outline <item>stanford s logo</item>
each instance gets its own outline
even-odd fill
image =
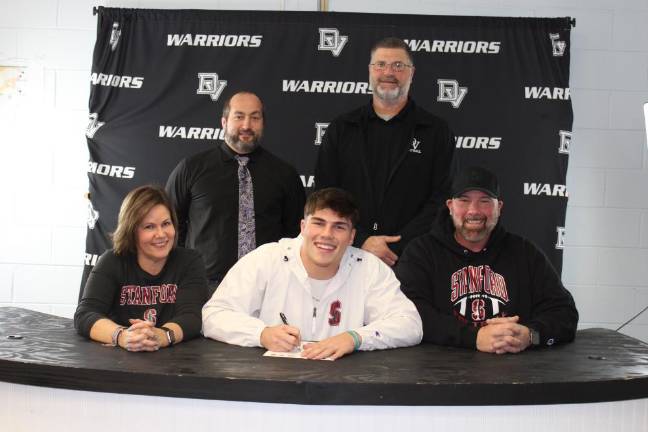
[[[459,108],[461,103],[468,91],[467,87],[459,87],[459,83],[455,80],[445,79],[438,79],[437,81],[439,88],[439,94],[436,101],[443,102],[447,102],[451,104],[454,109]]]
[[[226,86],[228,81],[224,80],[219,80],[218,74],[214,73],[198,73],[199,81],[199,85],[197,90],[197,94],[202,94],[209,95],[213,101],[217,101],[220,95]]]
[[[333,326],[339,326],[341,319],[341,303],[338,299],[330,304],[328,325]]]
[[[348,40],[348,36],[341,36],[338,29],[334,28],[319,28],[319,34],[320,36],[319,41],[318,50],[323,51],[330,51],[334,57],[338,57]]]
[[[150,308],[144,312],[143,316],[144,320],[150,322],[155,325],[157,321],[157,313],[156,309]]]

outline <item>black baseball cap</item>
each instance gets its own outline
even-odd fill
[[[467,168],[460,170],[454,178],[452,185],[452,197],[455,198],[467,191],[474,190],[478,190],[483,192],[496,199],[500,197],[500,190],[498,181],[495,175],[486,169],[478,166],[472,166]]]

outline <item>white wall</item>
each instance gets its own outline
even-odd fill
[[[569,198],[563,279],[576,298],[582,325],[614,328],[648,304],[648,160],[641,105],[648,100],[648,0],[403,0],[371,0],[355,1],[329,0],[330,11],[463,15],[531,16],[573,16],[578,22],[572,33],[572,60],[571,83],[575,118],[568,179]],[[317,0],[223,0],[206,1],[159,0],[105,1],[60,0],[0,0],[0,65],[26,66],[27,70],[22,96],[10,99],[0,96],[0,198],[0,305],[17,305],[70,317],[75,309],[85,244],[86,201],[83,196],[87,188],[86,162],[88,158],[84,132],[86,126],[90,70],[95,33],[95,18],[91,13],[92,6],[163,8],[317,10]],[[622,331],[648,342],[648,312]]]

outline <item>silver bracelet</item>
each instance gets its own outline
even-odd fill
[[[118,339],[121,334],[125,329],[126,328],[122,326],[118,326],[114,331],[112,335],[112,345],[113,347],[117,347],[118,345]]]

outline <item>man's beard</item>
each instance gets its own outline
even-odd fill
[[[247,154],[252,152],[257,148],[262,137],[262,132],[256,133],[249,129],[240,129],[233,133],[230,134],[226,129],[224,141],[239,154]],[[247,131],[253,135],[253,140],[246,142],[239,139],[239,134],[243,131]]]
[[[403,97],[407,96],[411,83],[411,79],[404,83],[400,82],[394,78],[394,81],[388,80],[383,79],[384,82],[395,82],[397,85],[397,87],[390,89],[383,89],[379,87],[380,80],[375,80],[370,77],[370,84],[373,94],[377,96],[380,99],[387,103],[392,103],[400,101]]]
[[[495,218],[489,222],[487,218],[483,218],[483,227],[476,229],[467,227],[464,219],[459,226],[455,220],[455,227],[459,235],[467,241],[473,243],[477,243],[483,240],[489,238],[488,237],[494,229],[497,223],[498,218]]]

